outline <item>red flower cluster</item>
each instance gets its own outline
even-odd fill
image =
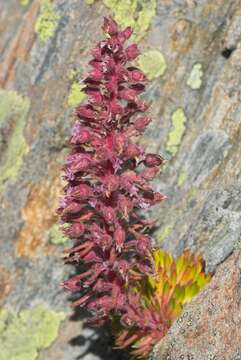
[[[62,222],[68,225],[64,229],[65,234],[74,240],[74,246],[66,251],[66,262],[81,265],[81,273],[66,281],[64,287],[72,291],[81,291],[81,297],[73,304],[84,306],[93,313],[93,320],[97,323],[101,323],[112,313],[124,315],[128,299],[128,287],[132,282],[153,271],[150,254],[152,247],[152,239],[146,232],[153,222],[147,220],[140,213],[140,209],[146,209],[166,198],[161,193],[154,192],[149,182],[156,176],[163,161],[162,157],[154,154],[146,154],[142,147],[135,144],[135,138],[142,133],[151,120],[148,116],[141,115],[149,108],[138,96],[145,90],[146,77],[138,68],[127,64],[139,55],[136,43],[124,48],[124,44],[130,37],[133,30],[129,27],[119,32],[116,24],[112,18],[105,18],[103,28],[107,36],[92,50],[93,58],[89,63],[92,69],[84,81],[85,86],[84,90],[88,97],[87,103],[76,108],[77,120],[73,128],[70,144],[71,151],[67,158],[64,178],[67,182],[59,210]]]

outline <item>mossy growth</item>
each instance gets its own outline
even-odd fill
[[[160,51],[156,50],[150,50],[140,55],[137,60],[139,68],[142,70],[149,80],[153,80],[153,79],[163,75],[167,67],[164,57]]]
[[[192,89],[195,90],[200,89],[200,88],[202,84],[203,72],[203,68],[201,63],[198,63],[194,65],[187,81],[187,85]]]
[[[36,22],[35,27],[35,31],[38,35],[40,40],[44,43],[46,42],[54,35],[57,28],[60,17],[56,14],[56,10],[54,5],[52,1],[50,0],[41,0],[40,13]]]
[[[173,157],[177,152],[180,144],[184,133],[185,131],[185,124],[187,120],[187,119],[184,112],[182,108],[178,108],[172,115],[172,127],[169,133],[167,142],[166,147],[166,149]]]
[[[161,233],[160,233],[158,237],[158,241],[159,243],[165,240],[171,233],[173,229],[173,225],[171,224],[167,224],[163,229]]]
[[[4,182],[9,179],[16,180],[18,172],[22,165],[24,157],[28,151],[28,147],[25,140],[23,132],[26,124],[27,115],[30,107],[30,102],[28,98],[23,96],[19,94],[15,91],[0,89],[0,128],[4,128],[5,126],[11,129],[11,133],[8,139],[2,139],[6,141],[6,150],[4,147],[4,151],[2,155],[0,167],[0,189]]]
[[[66,243],[69,239],[63,235],[62,231],[60,229],[58,224],[55,224],[49,229],[48,234],[48,238],[51,243],[55,245],[61,245]]]
[[[0,360],[33,360],[37,359],[39,351],[50,346],[51,344],[57,337],[60,324],[65,318],[66,314],[62,312],[55,312],[49,309],[44,305],[38,305],[29,310],[23,310],[18,314],[12,313],[5,309],[0,310]]]
[[[132,37],[132,41],[138,41],[144,37],[150,26],[152,18],[156,13],[156,6],[157,0],[103,0],[103,3],[113,12],[113,16],[115,20],[121,28],[131,26],[134,30]],[[95,1],[93,0],[85,0],[86,3],[92,5]]]

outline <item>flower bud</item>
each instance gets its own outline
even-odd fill
[[[144,130],[149,123],[151,122],[151,118],[150,118],[146,116],[142,116],[144,117],[140,117],[135,120],[134,124],[135,128],[139,131]]]
[[[144,165],[148,167],[152,167],[159,166],[163,163],[164,159],[160,156],[155,154],[147,154],[144,161]]]

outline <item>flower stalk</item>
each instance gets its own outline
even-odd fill
[[[65,251],[65,261],[79,267],[79,273],[64,282],[64,288],[81,295],[72,305],[85,307],[91,314],[90,322],[100,326],[107,320],[113,320],[118,348],[134,347],[133,354],[137,357],[146,358],[157,341],[164,336],[172,321],[180,312],[187,295],[185,287],[193,294],[201,287],[198,278],[203,279],[203,284],[208,281],[203,272],[201,260],[185,254],[175,262],[168,254],[154,248],[154,242],[150,234],[150,229],[155,221],[148,219],[142,213],[167,198],[153,189],[151,182],[158,174],[165,160],[159,155],[145,152],[142,146],[137,145],[139,137],[151,121],[148,111],[148,105],[139,97],[145,90],[147,79],[141,70],[130,64],[140,54],[136,44],[125,45],[133,32],[129,26],[121,32],[112,18],[105,18],[103,28],[106,38],[98,43],[92,51],[92,58],[89,63],[91,70],[83,81],[82,91],[87,95],[86,102],[75,109],[76,119],[69,142],[70,151],[64,166],[64,178],[66,184],[58,212],[62,221],[64,234],[73,240],[73,246]]]

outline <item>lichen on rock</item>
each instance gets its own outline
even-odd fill
[[[56,338],[58,334],[58,330],[61,323],[66,317],[66,314],[62,312],[56,312],[49,309],[46,305],[40,304],[29,310],[23,310],[16,314],[4,309],[0,309],[0,360],[12,359],[17,360],[33,360],[37,359],[40,350],[48,347]]]
[[[68,238],[64,236],[61,230],[60,229],[58,224],[55,224],[49,229],[48,234],[48,238],[51,243],[55,245],[61,245],[67,242],[68,240]]]
[[[86,94],[82,90],[84,87],[84,85],[80,83],[79,79],[80,73],[81,72],[75,69],[72,69],[70,72],[68,77],[71,82],[71,85],[67,100],[67,103],[70,108],[73,108],[80,104],[86,98]]]
[[[19,94],[15,91],[10,90],[0,89],[0,129],[6,126],[10,129],[9,133],[10,132],[6,147],[3,150],[3,154],[1,159],[0,168],[0,189],[5,181],[9,179],[16,180],[17,174],[23,163],[23,158],[28,151],[28,147],[26,142],[24,136],[23,132],[26,124],[26,119],[30,106],[30,102],[28,98],[23,96]]]
[[[187,81],[187,84],[191,89],[196,90],[200,89],[201,85],[202,85],[203,71],[203,67],[201,63],[198,63],[194,65]]]
[[[35,31],[38,35],[40,40],[44,43],[48,41],[54,34],[58,25],[58,24],[60,17],[56,14],[56,10],[54,5],[52,1],[48,0],[41,0],[41,2],[40,13],[35,25]]]
[[[113,16],[118,25],[122,28],[129,26],[133,27],[134,31],[132,36],[132,40],[137,41],[141,40],[144,37],[150,26],[153,17],[156,13],[157,0],[103,0],[103,2],[107,8],[108,8],[113,12]],[[85,0],[86,4],[92,5],[96,0]]]
[[[163,229],[159,235],[158,236],[158,243],[160,243],[169,236],[173,229],[173,225],[171,224],[167,224]]]
[[[68,106],[72,108],[73,108],[78,105],[85,99],[86,95],[83,91],[80,90],[85,86],[80,85],[78,81],[74,81],[71,86],[70,91],[68,97]]]
[[[182,187],[184,184],[187,178],[187,172],[184,170],[182,170],[179,175],[177,181],[177,185],[180,187]]]
[[[186,116],[183,109],[182,108],[178,108],[172,115],[172,127],[170,131],[168,136],[168,140],[166,146],[166,150],[173,156],[177,153],[179,145],[180,145],[183,135],[185,131],[185,124],[187,120]]]
[[[167,66],[163,55],[160,51],[153,49],[155,50],[150,50],[140,55],[137,60],[139,68],[142,70],[149,80],[152,80],[158,77],[163,75],[166,70]]]
[[[23,6],[27,6],[29,4],[30,0],[20,0],[20,4]]]
[[[55,210],[58,206],[61,186],[61,180],[53,175],[55,170],[53,170],[47,174],[48,180],[31,187],[30,190],[27,201],[24,208],[22,208],[22,216],[24,223],[17,237],[15,246],[16,256],[23,257],[34,257],[43,256],[43,250],[47,250],[47,240],[48,242],[47,232],[52,225],[56,222],[56,217]]]

